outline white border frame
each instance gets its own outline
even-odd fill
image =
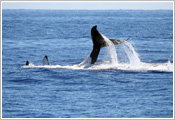
[[[92,0],[86,1],[72,1],[68,0],[62,1],[7,1],[3,0],[2,2],[1,0],[1,64],[0,62],[1,66],[1,74],[0,72],[1,76],[1,96],[0,101],[1,99],[0,119],[5,120],[11,119],[14,120],[26,120],[24,119],[31,120],[35,119],[39,120],[44,119],[42,120],[58,119],[72,119],[70,120],[77,119],[85,120],[92,119],[100,119],[104,120],[113,119],[125,119],[123,120],[131,119],[135,119],[133,120],[137,119],[141,120],[142,119],[144,120],[149,119],[149,120],[154,119],[159,119],[157,120],[164,119],[174,119],[174,112],[175,114],[174,107],[175,107],[174,104],[174,77],[175,76],[174,73],[174,57],[175,59],[174,54],[174,49],[175,51],[174,46],[174,1],[170,0],[164,1],[166,0],[160,1],[151,1],[147,0],[139,1],[117,1],[113,0],[107,1],[100,0],[102,1],[90,1]],[[2,3],[5,2],[172,2],[173,4],[173,118],[6,118],[2,118]]]

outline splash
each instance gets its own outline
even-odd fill
[[[101,34],[103,37],[108,47],[106,47],[107,49],[107,54],[105,54],[107,58],[108,57],[109,57],[111,65],[112,65],[116,66],[118,63],[117,55],[116,51],[115,46],[107,37],[102,34]]]
[[[83,67],[88,67],[86,66],[90,65],[91,61],[91,59],[90,55],[86,57],[85,60],[84,60],[79,64],[76,66]]]
[[[114,45],[107,37],[102,34],[101,34],[103,37],[108,47],[106,47],[106,51],[105,58],[109,58],[109,61],[111,62],[103,61],[104,64],[104,62],[109,65],[116,66],[118,63],[117,55],[116,50]],[[91,59],[90,55],[89,55],[84,59],[86,60],[84,60],[79,64],[77,65],[81,67],[86,67],[90,65]]]
[[[129,60],[129,63],[127,62],[122,63],[118,61],[116,50],[114,45],[108,38],[101,34],[106,42],[108,47],[106,47],[107,50],[105,56],[109,58],[110,61],[97,61],[96,64],[90,64],[91,60],[91,59],[90,55],[87,56],[85,60],[83,60],[80,64],[69,66],[70,65],[65,66],[59,65],[48,65],[42,66],[44,65],[39,65],[29,64],[29,66],[23,66],[20,68],[38,68],[57,69],[67,69],[84,70],[98,70],[113,69],[125,71],[138,71],[142,72],[153,71],[173,72],[173,63],[171,63],[171,61],[166,62],[168,63],[145,63],[140,61],[139,55],[134,49],[134,48],[131,43],[127,42],[126,42],[121,45],[120,45],[126,54],[126,56]]]
[[[129,60],[129,64],[132,66],[137,67],[139,67],[140,63],[140,59],[138,53],[136,52],[131,44],[132,43],[130,43],[126,41],[123,45],[122,43],[122,46],[126,53]]]

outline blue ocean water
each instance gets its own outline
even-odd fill
[[[173,63],[173,10],[83,10],[2,10],[2,117],[5,118],[173,118],[173,71],[165,70],[153,70],[142,70],[112,69],[68,69],[60,68],[56,69],[50,68],[22,68],[25,64],[26,60],[35,65],[42,65],[42,58],[47,55],[51,65],[55,65],[70,66],[81,63],[90,53],[93,46],[90,31],[93,26],[98,25],[97,29],[107,37],[113,39],[123,39],[130,38],[129,42],[133,45],[143,63],[150,63],[154,69],[154,64],[166,64],[168,60]],[[121,45],[117,45],[116,49],[119,61],[123,62],[125,57],[121,52]],[[103,61],[103,50],[99,56],[98,61]]]

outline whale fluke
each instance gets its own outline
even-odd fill
[[[109,46],[108,45],[105,40],[103,36],[101,35],[97,29],[97,26],[93,26],[95,27],[92,27],[91,32],[91,37],[93,44],[93,49],[90,55],[91,59],[91,64],[94,64],[95,63],[97,59],[101,48],[105,47]],[[129,40],[129,38],[125,40],[120,40],[108,39],[111,40],[114,45],[116,45],[121,44],[128,40]]]
[[[123,43],[129,40],[129,38],[125,39],[127,40],[120,40],[108,39],[112,41],[114,45],[122,44]]]
[[[48,57],[46,55],[43,59],[43,65],[49,65]]]

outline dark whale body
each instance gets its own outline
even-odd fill
[[[95,63],[97,59],[101,48],[105,47],[109,46],[108,45],[104,39],[104,38],[99,32],[98,30],[97,32],[97,26],[93,26],[95,27],[92,27],[91,32],[91,36],[93,44],[93,49],[90,55],[91,59],[91,64],[94,64]],[[129,39],[124,40],[120,40],[108,39],[111,40],[114,45],[117,45],[122,43],[128,40]]]
[[[96,62],[101,48],[105,47],[109,46],[108,45],[105,40],[103,36],[98,32],[100,31],[97,31],[97,26],[93,26],[95,27],[92,27],[91,32],[91,37],[93,44],[93,49],[90,55],[91,60],[90,63],[93,64]],[[113,44],[116,45],[120,44],[128,40],[129,39],[123,40],[118,40],[110,39],[108,40],[112,41]],[[48,56],[45,56],[43,59],[43,65],[50,65],[49,63]],[[26,66],[30,65],[29,64],[29,61],[26,61]]]

